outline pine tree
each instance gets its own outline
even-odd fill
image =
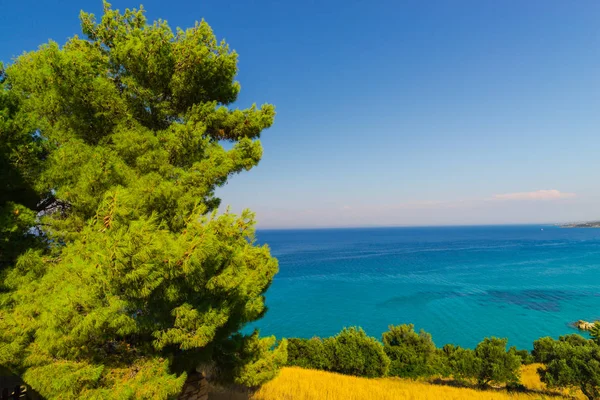
[[[262,155],[259,134],[272,125],[275,113],[272,105],[242,109],[230,109],[241,87],[235,80],[238,55],[223,41],[219,42],[204,20],[190,29],[172,31],[164,20],[148,24],[143,9],[120,12],[104,2],[104,14],[98,22],[93,14],[80,13],[84,38],[73,37],[62,47],[53,41],[21,56],[5,70],[10,90],[19,97],[23,111],[35,124],[35,131],[51,149],[35,182],[37,193],[52,193],[55,206],[40,217],[49,248],[45,252],[32,250],[23,255],[4,278],[5,293],[0,295],[0,364],[21,375],[28,384],[49,399],[89,398],[158,399],[177,397],[189,372],[204,362],[230,366],[231,379],[242,384],[257,385],[272,377],[286,358],[285,340],[275,347],[275,339],[237,334],[247,323],[258,319],[265,313],[264,294],[279,267],[267,247],[254,243],[254,214],[245,210],[240,216],[215,213],[220,202],[214,191],[232,175],[256,166]]]

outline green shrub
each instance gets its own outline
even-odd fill
[[[462,381],[476,381],[479,385],[484,386],[490,383],[505,383],[514,386],[519,382],[519,375],[522,359],[515,348],[506,351],[507,339],[493,338],[486,338],[478,344],[475,350],[461,348],[450,344],[444,346],[441,352],[447,361],[443,363],[445,370],[439,369],[452,376],[457,380]]]
[[[524,365],[529,365],[535,362],[535,360],[533,356],[529,351],[525,349],[519,350],[514,346],[510,347],[509,352],[518,356],[521,358],[521,364]]]
[[[541,379],[548,387],[567,388],[578,388],[591,400],[600,398],[600,346],[592,340],[588,340],[579,335],[574,335],[561,336],[558,341],[547,337],[539,339],[534,342],[533,354],[537,362],[543,363],[545,367],[537,369]]]
[[[288,339],[288,365],[298,366],[298,367],[322,370],[332,370],[332,355],[329,348],[325,346],[323,341],[319,338],[305,339],[297,338]]]
[[[478,344],[475,350],[475,355],[480,361],[480,368],[476,377],[479,385],[486,385],[492,382],[497,383],[514,383],[519,381],[519,377],[521,362],[521,357],[511,352],[506,350],[508,339],[493,338],[486,338]]]
[[[324,345],[332,356],[332,371],[350,375],[369,377],[381,377],[386,375],[390,364],[390,360],[384,351],[383,345],[373,337],[369,337],[361,328],[344,328],[338,335],[324,340]]]
[[[461,348],[460,346],[446,345],[443,350],[448,360],[448,369],[449,375],[452,375],[457,381],[462,381],[475,379],[478,375],[481,368],[482,361],[476,355],[474,350]]]
[[[532,354],[525,350],[518,350],[513,346],[507,351],[507,339],[487,338],[480,342],[474,350],[448,344],[441,349],[437,349],[430,335],[422,330],[416,333],[412,324],[392,326],[382,336],[383,344],[368,335],[360,328],[346,328],[337,335],[329,338],[297,339],[288,339],[288,364],[305,368],[324,370],[350,375],[369,377],[378,377],[387,375],[414,378],[420,377],[441,376],[452,377],[458,381],[476,382],[482,386],[492,383],[505,383],[514,388],[518,387],[520,367],[522,363],[527,364],[535,361]],[[541,348],[538,344],[538,354]]]
[[[409,325],[389,326],[389,331],[385,332],[382,337],[385,352],[391,361],[389,375],[403,377],[411,377],[430,376],[439,372],[439,367],[436,366],[436,348],[430,334],[422,330],[418,333],[414,331],[414,324],[407,324]]]

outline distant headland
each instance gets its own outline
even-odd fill
[[[590,221],[588,222],[583,222],[571,223],[559,224],[557,225],[563,228],[600,228],[600,221]]]

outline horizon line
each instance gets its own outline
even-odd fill
[[[371,229],[394,228],[440,228],[463,227],[471,227],[516,226],[556,226],[573,223],[593,222],[596,220],[587,220],[585,221],[551,222],[525,223],[512,223],[468,224],[454,224],[438,225],[434,224],[428,225],[374,225],[352,226],[326,226],[304,227],[257,227],[256,231],[274,231],[297,230],[323,230],[346,229]]]

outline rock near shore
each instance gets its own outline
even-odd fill
[[[595,323],[582,320],[579,320],[575,322],[574,321],[573,326],[576,328],[583,331],[589,331],[593,328]]]

